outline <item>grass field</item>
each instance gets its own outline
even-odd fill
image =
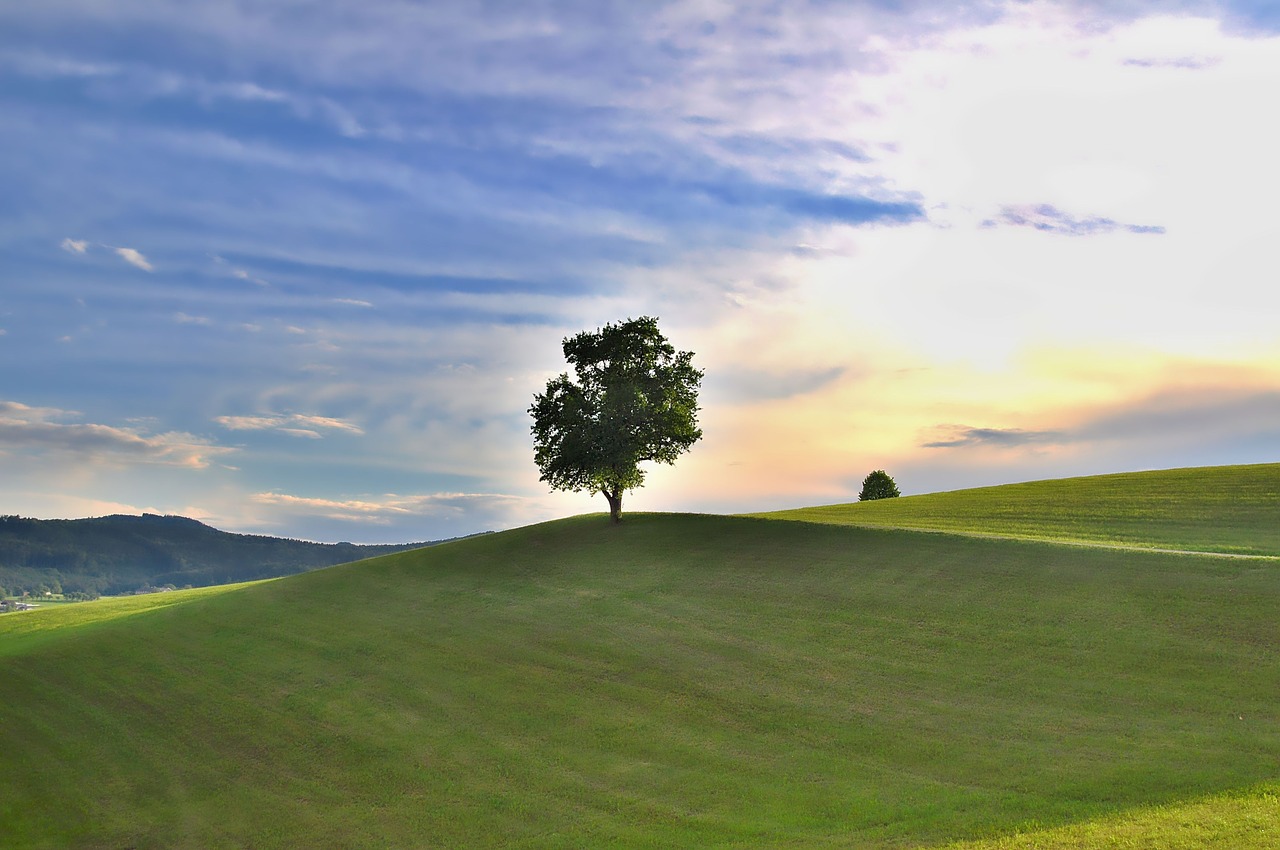
[[[1071,847],[1272,848],[1280,845],[1279,569],[1273,562],[1089,548],[736,517],[634,514],[616,529],[599,516],[575,518],[264,583],[98,602],[0,617],[0,847],[330,847],[669,847],[1038,849]]]
[[[878,527],[895,527],[1176,549],[1233,554],[1280,556],[1280,464],[1183,469],[1119,474],[1037,482],[758,514],[763,517]]]

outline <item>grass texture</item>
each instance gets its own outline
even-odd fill
[[[1036,482],[757,514],[762,517],[874,527],[891,527],[1185,550],[1229,554],[1280,556],[1280,463],[1116,474]]]
[[[675,847],[828,848],[1272,847],[1280,844],[1279,640],[1280,570],[1265,562],[714,516],[633,515],[616,528],[599,516],[574,518],[269,582],[0,616],[0,846],[31,848],[436,847],[467,848]]]

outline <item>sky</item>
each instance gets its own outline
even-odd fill
[[[188,515],[225,530],[327,541],[428,541],[608,508],[602,496],[550,492],[534,467],[528,405],[564,364],[563,338],[646,314],[702,369],[702,442],[625,499],[624,510],[740,512],[854,501],[867,472],[885,468],[905,494],[1106,472],[1280,460],[1280,280],[1276,279],[1280,188],[1280,7],[1268,2],[837,2],[330,0],[46,0],[0,5],[0,514],[61,518],[144,512]]]

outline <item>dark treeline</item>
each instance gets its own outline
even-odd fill
[[[118,515],[78,520],[41,520],[10,516],[0,517],[0,588],[9,595],[61,593],[78,599],[165,587],[205,586],[286,575],[428,545],[424,543],[390,545],[322,544],[297,540],[223,532],[189,518],[146,514],[139,516]]]

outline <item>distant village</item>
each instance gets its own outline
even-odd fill
[[[16,611],[23,611],[35,609],[40,606],[35,604],[19,600],[0,600],[0,613],[4,613]]]
[[[61,594],[46,592],[42,595],[32,597],[28,593],[19,598],[0,599],[0,614],[14,612],[34,610],[40,607],[39,602],[30,601],[35,600],[54,602],[85,601],[85,599],[75,598]],[[169,592],[179,589],[174,585],[168,584],[163,586],[154,586],[146,585],[130,593],[118,594],[125,596]]]

